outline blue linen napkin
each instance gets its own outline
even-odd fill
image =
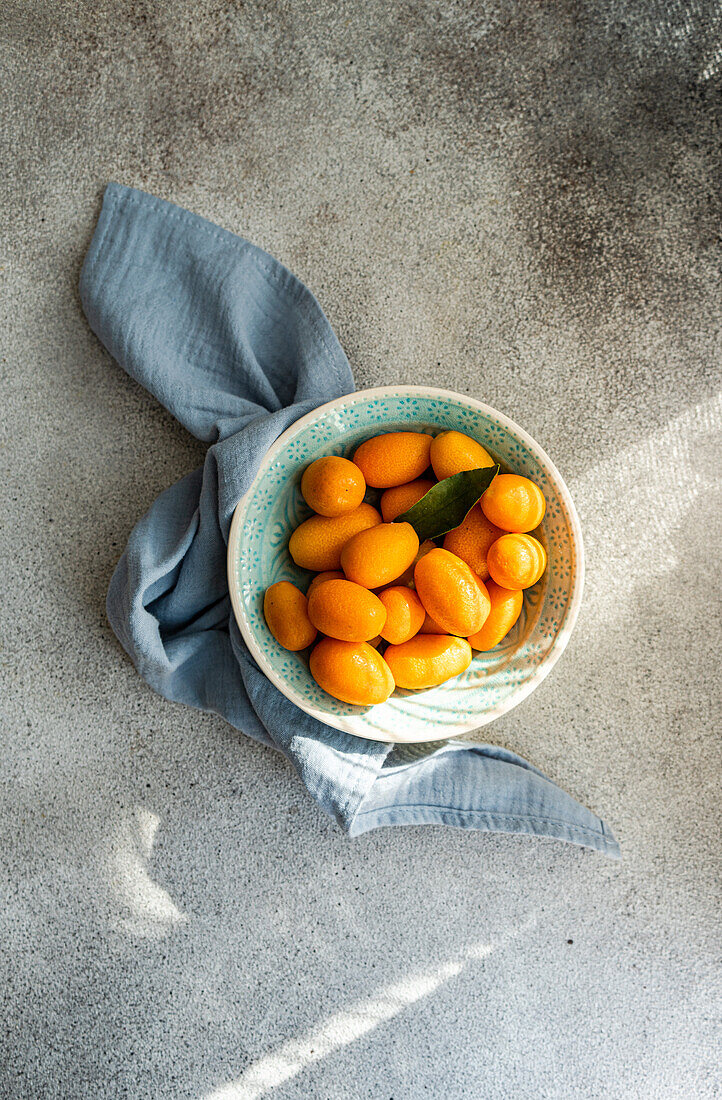
[[[433,823],[556,837],[620,858],[618,844],[605,824],[517,755],[498,747],[460,742],[404,747],[379,744],[333,730],[299,710],[270,684],[252,659],[233,620],[226,580],[226,546],[232,514],[269,446],[292,422],[319,405],[355,389],[349,363],[314,296],[280,263],[250,243],[174,205],[126,187],[110,183],[80,279],[81,300],[92,329],[123,368],[154,395],[192,434],[209,444],[204,465],[164,492],[134,529],[111,582],[107,600],[109,622],[143,678],[162,696],[219,714],[242,732],[285,753],[318,804],[352,836],[383,825]]]

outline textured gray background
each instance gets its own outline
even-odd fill
[[[4,9],[2,344],[2,849],[0,1094],[3,1098],[388,1099],[717,1097],[714,1051],[719,989],[718,653],[720,350],[720,98],[722,18],[712,3],[470,3],[465,0],[95,3],[12,1]],[[131,526],[160,490],[201,462],[203,450],[112,362],[86,326],[75,287],[107,179],[133,184],[193,209],[272,251],[313,288],[339,333],[360,387],[396,381],[443,384],[507,411],[551,452],[572,487],[585,529],[589,580],[579,625],[565,658],[530,700],[486,731],[491,738],[523,754],[610,822],[624,849],[622,864],[560,843],[430,828],[378,832],[349,843],[307,798],[287,763],[217,720],[165,702],[143,686],[110,632],[103,613],[106,584]]]

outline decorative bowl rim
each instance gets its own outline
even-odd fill
[[[230,526],[227,550],[227,574],[230,598],[235,620],[253,658],[272,684],[301,710],[328,726],[370,740],[391,742],[391,738],[372,732],[362,734],[346,716],[325,712],[307,702],[276,672],[258,645],[248,624],[236,578],[235,564],[240,553],[244,511],[254,489],[277,454],[283,450],[289,439],[328,410],[345,405],[359,398],[370,400],[391,396],[416,395],[427,398],[458,401],[486,416],[496,418],[499,425],[516,436],[535,456],[553,480],[567,512],[575,558],[575,569],[570,598],[567,605],[563,625],[548,652],[529,678],[508,697],[454,730],[453,737],[476,730],[508,712],[524,700],[547,676],[566,649],[580,611],[585,579],[585,559],[581,523],[569,489],[555,464],[533,437],[508,416],[468,395],[445,389],[418,385],[378,386],[355,391],[321,404],[295,421],[278,436],[265,453],[249,487],[236,504]],[[422,739],[414,738],[410,743],[449,739],[448,727],[436,733],[426,733]]]

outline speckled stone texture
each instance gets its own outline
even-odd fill
[[[3,9],[2,231],[2,592],[2,846],[0,1095],[6,1100],[176,1097],[197,1100],[612,1098],[707,1098],[719,1095],[715,1066],[719,881],[719,504],[722,17],[718,3],[500,3],[417,0],[138,3],[12,0]],[[310,802],[287,763],[215,719],[163,701],[143,685],[111,634],[103,613],[107,582],[133,523],[162,489],[201,462],[202,449],[114,364],[88,329],[76,295],[79,270],[109,178],[157,193],[248,237],[283,260],[318,294],[347,351],[359,384],[427,382],[469,393],[510,414],[550,451],[574,493],[585,530],[589,579],[579,624],[565,657],[530,699],[484,733],[523,755],[610,822],[624,848],[621,865],[562,843],[427,828],[383,831],[350,842]]]

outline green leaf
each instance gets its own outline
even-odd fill
[[[414,528],[420,541],[438,538],[459,526],[490,484],[500,469],[496,466],[462,472],[442,480],[435,485],[411,508],[396,518],[393,522],[409,522]]]

